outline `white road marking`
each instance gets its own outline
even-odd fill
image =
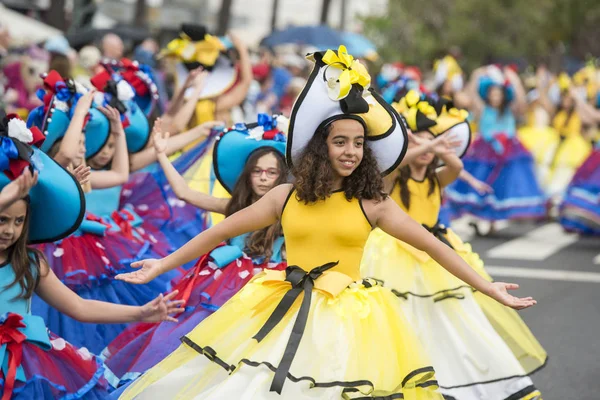
[[[594,258],[593,263],[596,264],[600,264],[600,254],[599,254]]]
[[[600,273],[580,271],[562,270],[555,270],[531,268],[522,268],[498,266],[489,266],[484,269],[494,277],[530,278],[535,279],[547,280],[566,281],[579,282],[600,283]]]
[[[564,232],[560,224],[554,223],[549,223],[526,234],[518,238],[504,243],[491,249],[487,253],[488,256],[494,258],[510,259],[529,260],[535,260],[539,261],[544,260],[562,249],[578,240],[578,235]]]

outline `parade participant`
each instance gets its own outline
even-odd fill
[[[29,146],[44,141],[41,132],[35,128],[29,130],[23,121],[9,115],[0,122],[0,136],[3,143],[2,152],[5,162],[2,166],[3,173],[0,177],[2,192],[20,177],[28,175],[34,179],[28,182],[33,184],[39,173],[39,180],[31,189],[30,193],[19,191],[20,197],[0,212],[0,278],[3,288],[0,295],[0,329],[3,338],[2,351],[3,365],[0,384],[3,399],[46,399],[67,398],[104,399],[107,395],[107,384],[103,377],[103,364],[85,349],[79,349],[53,333],[49,333],[42,319],[31,312],[31,297],[36,293],[53,307],[82,322],[108,323],[137,321],[156,322],[164,320],[177,321],[167,314],[182,312],[182,301],[170,301],[177,293],[159,297],[138,308],[81,298],[66,287],[55,275],[40,252],[27,246],[27,242],[36,243],[57,240],[71,233],[81,221],[84,211],[83,194],[74,178],[59,165],[40,151]],[[36,170],[33,177],[29,170]]]
[[[315,65],[307,84],[293,108],[287,142],[286,156],[295,178],[294,185],[278,185],[255,203],[199,235],[176,252],[161,260],[145,260],[135,264],[141,269],[118,277],[128,282],[142,283],[198,257],[222,241],[282,221],[289,267],[284,271],[267,271],[258,275],[226,304],[182,338],[183,343],[178,349],[132,384],[120,398],[144,399],[156,397],[218,399],[229,398],[248,399],[273,398],[275,392],[288,399],[338,399],[362,396],[383,398],[440,399],[434,372],[393,294],[372,280],[361,280],[359,269],[364,246],[372,227],[378,226],[392,235],[428,252],[443,265],[471,284],[504,304],[519,308],[536,304],[532,298],[517,299],[506,292],[517,285],[484,281],[457,255],[410,218],[384,194],[381,174],[393,171],[400,162],[406,149],[406,131],[396,112],[375,93],[365,89],[371,81],[366,69],[341,46],[338,50],[313,54]],[[294,302],[303,293],[301,304]]]
[[[442,394],[455,399],[533,399],[541,394],[526,375],[545,363],[547,355],[516,313],[484,295],[476,298],[471,287],[451,274],[427,254],[385,233],[376,228],[369,237],[361,266],[362,276],[379,280],[396,295],[410,323],[415,329],[433,363]],[[415,157],[391,177],[394,181],[390,196],[406,213],[454,251],[486,280],[492,281],[483,268],[483,263],[477,254],[472,251],[470,245],[462,242],[451,230],[439,222],[442,192],[444,188],[459,177],[462,167],[457,151],[446,146],[435,146],[432,151]],[[455,109],[443,111],[439,117],[435,108],[427,99],[422,99],[414,92],[409,92],[397,107],[401,111],[414,135],[422,139],[428,140],[453,134],[462,143],[468,145],[470,136],[466,115]],[[440,160],[444,165],[438,168]]]
[[[176,326],[165,324],[156,325],[136,324],[130,326],[107,346],[103,354],[107,366],[111,372],[111,382],[114,386],[136,378],[176,349],[180,343],[179,338],[190,331],[232,297],[256,274],[264,269],[281,270],[286,268],[281,224],[277,223],[269,227],[231,239],[227,243],[201,257],[194,267],[174,288],[182,294],[177,297],[186,300],[186,312],[178,316],[180,323]],[[258,123],[236,125],[222,134],[215,146],[213,158],[217,177],[232,195],[231,199],[219,199],[190,189],[172,165],[164,153],[167,146],[168,134],[160,130],[160,122],[155,123],[154,146],[169,182],[180,199],[207,210],[222,213],[228,216],[254,203],[275,186],[285,183],[288,176],[284,158],[285,150],[285,134],[281,130],[282,122],[263,114],[258,116]]]
[[[116,274],[129,269],[129,263],[147,254],[166,256],[171,248],[159,230],[136,214],[132,207],[119,205],[121,186],[129,178],[129,164],[126,140],[119,113],[115,108],[95,106],[89,110],[90,117],[85,126],[86,162],[92,169],[89,179],[93,190],[86,194],[86,215],[80,227],[74,234],[59,241],[39,245],[38,249],[46,256],[48,264],[58,279],[83,298],[100,300],[129,305],[143,305],[160,293],[170,288],[170,280],[180,275],[175,272],[152,284],[131,290],[129,286],[113,279]],[[32,303],[34,314],[42,316],[50,329],[75,345],[85,347],[97,354],[126,327],[124,323],[105,326],[100,324],[84,324],[56,310],[35,296]],[[74,125],[76,121],[65,119],[64,124]],[[167,221],[169,215],[165,210],[162,221]],[[57,124],[55,118],[49,124]],[[80,124],[76,129],[83,129]]]
[[[190,72],[200,67],[209,72],[202,91],[199,95],[190,89],[181,92],[179,98],[174,99],[174,109],[178,109],[182,101],[191,96],[196,96],[197,106],[191,124],[195,125],[206,121],[223,120],[227,125],[231,124],[230,111],[244,102],[253,78],[251,63],[247,47],[243,41],[236,35],[229,33],[229,39],[219,38],[210,35],[204,26],[191,24],[182,24],[180,38],[171,41],[166,48],[161,52],[161,56],[177,60],[175,67],[177,86],[185,82]],[[215,180],[211,168],[212,162],[209,152],[209,157],[204,157],[194,169],[196,171],[186,178],[192,185],[194,189],[218,197],[228,198],[228,192]],[[239,60],[237,66],[233,64],[231,54],[227,47],[233,47],[237,52]],[[212,212],[211,217],[213,224],[222,220],[222,216]]]
[[[600,235],[600,146],[595,150],[577,171],[568,188],[563,202],[560,208],[560,222],[567,231],[575,232],[586,235]]]
[[[517,74],[509,68],[505,68],[503,73],[496,67],[476,69],[471,78],[468,88],[472,97],[472,109],[480,132],[463,161],[465,170],[477,179],[486,183],[494,189],[494,193],[480,194],[464,182],[460,180],[447,188],[446,192],[452,207],[460,213],[470,214],[480,219],[491,221],[490,232],[494,230],[493,221],[511,219],[544,218],[546,201],[537,182],[532,157],[515,136],[516,132],[515,116],[522,112],[525,102],[525,94]]]

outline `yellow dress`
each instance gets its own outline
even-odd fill
[[[266,271],[258,275],[222,307],[182,338],[183,343],[177,350],[131,385],[121,399],[234,399],[238,400],[283,399],[332,399],[401,398],[415,400],[443,399],[438,392],[434,372],[393,294],[373,281],[360,279],[359,267],[364,247],[371,229],[358,200],[347,201],[342,192],[335,192],[328,199],[307,205],[297,200],[292,191],[288,198],[281,219],[285,237],[289,268],[285,271]],[[269,388],[281,391],[280,396]]]
[[[537,399],[540,395],[527,375],[544,364],[548,356],[516,312],[477,292],[447,271],[425,253],[388,235],[379,229],[374,229],[367,243],[361,266],[361,274],[379,281],[397,296],[410,323],[415,327],[433,363],[442,394],[459,399]],[[429,194],[429,181],[420,182],[410,178],[407,183],[410,194],[410,209],[406,208],[400,198],[400,190],[397,184],[390,195],[413,219],[424,225],[441,240],[452,246],[457,253],[483,277],[491,281],[478,255],[451,230],[437,223],[441,200],[439,184],[435,182],[434,193]]]

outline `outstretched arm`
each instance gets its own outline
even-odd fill
[[[246,44],[236,35],[229,33],[232,42],[239,54],[240,78],[234,87],[226,93],[218,97],[216,104],[216,112],[226,111],[241,104],[245,100],[251,83],[253,78],[251,61]]]
[[[44,301],[64,314],[78,321],[93,323],[123,323],[136,321],[155,322],[166,320],[177,322],[175,318],[168,315],[184,312],[183,300],[171,301],[173,297],[177,295],[178,291],[172,292],[165,296],[161,294],[157,298],[143,306],[129,306],[99,301],[83,299],[63,284],[45,262],[41,262],[41,276],[36,292]]]
[[[285,184],[273,189],[252,205],[237,212],[218,224],[198,235],[172,254],[160,260],[144,260],[130,264],[135,268],[141,267],[138,271],[117,275],[116,279],[123,280],[130,283],[139,284],[147,283],[159,275],[191,261],[210,251],[220,243],[230,238],[249,232],[255,231],[274,224],[279,218],[285,201],[291,189],[291,185]]]
[[[86,117],[90,109],[95,91],[89,91],[80,98],[77,103],[73,115],[66,132],[60,144],[58,151],[54,156],[54,160],[62,166],[65,167],[69,166],[77,156],[79,146],[79,142],[83,131],[83,125]]]
[[[209,135],[212,128],[219,126],[223,126],[224,122],[214,121],[210,121],[197,126],[183,133],[178,134],[169,140],[168,146],[165,152],[168,156],[182,149],[188,145],[200,139]],[[153,146],[148,146],[143,150],[134,154],[130,154],[130,168],[131,172],[137,171],[157,161],[157,156]]]
[[[373,216],[372,221],[385,232],[396,238],[409,244],[418,249],[426,252],[443,267],[454,275],[479,291],[512,308],[520,309],[529,307],[537,303],[531,297],[523,298],[518,298],[508,294],[507,290],[517,289],[518,285],[498,282],[490,283],[477,274],[456,252],[436,238],[405,213],[401,209],[392,199],[388,198],[376,205],[365,202],[367,215]]]
[[[204,210],[224,214],[229,201],[228,199],[218,198],[196,191],[190,188],[185,180],[171,163],[166,154],[169,140],[169,133],[162,131],[162,120],[158,118],[154,125],[153,132],[153,146],[160,164],[171,187],[177,198]]]

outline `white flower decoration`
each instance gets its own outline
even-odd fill
[[[17,118],[14,118],[9,121],[8,126],[8,133],[9,137],[16,139],[24,143],[29,143],[33,141],[33,135],[26,125],[25,121]]]
[[[53,251],[53,255],[55,258],[59,258],[63,256],[64,254],[64,249],[60,248],[56,248],[54,252]]]
[[[53,107],[57,110],[67,113],[69,112],[69,106],[67,102],[62,101],[55,99],[52,104],[52,108]]]
[[[276,119],[277,123],[277,129],[287,136],[288,131],[289,127],[289,119],[282,115],[278,115]]]
[[[94,95],[94,103],[95,103],[100,106],[104,104],[104,93],[100,92],[96,92]]]
[[[245,139],[253,139],[257,141],[259,141],[263,139],[264,131],[264,127],[262,126],[258,126],[254,128],[250,130],[249,130],[248,134],[249,136]]]
[[[339,78],[343,71],[343,70],[336,68],[328,67],[325,72],[325,76],[326,80],[328,97],[332,100],[337,101],[340,94],[340,89],[341,89],[340,85]]]
[[[137,207],[138,209],[139,210],[144,212],[149,210],[149,206],[146,204],[142,204]]]
[[[223,273],[219,268],[218,270],[216,270],[213,276],[213,277],[215,280],[219,278]]]
[[[60,351],[66,348],[66,341],[62,338],[58,338],[56,339],[51,340],[51,344],[54,350],[56,350]]]
[[[206,269],[204,269],[200,271],[199,276],[203,276],[210,275],[211,271]]]
[[[118,99],[122,101],[127,101],[132,99],[135,95],[135,93],[133,89],[129,83],[124,80],[122,80],[117,83],[117,89]]]

